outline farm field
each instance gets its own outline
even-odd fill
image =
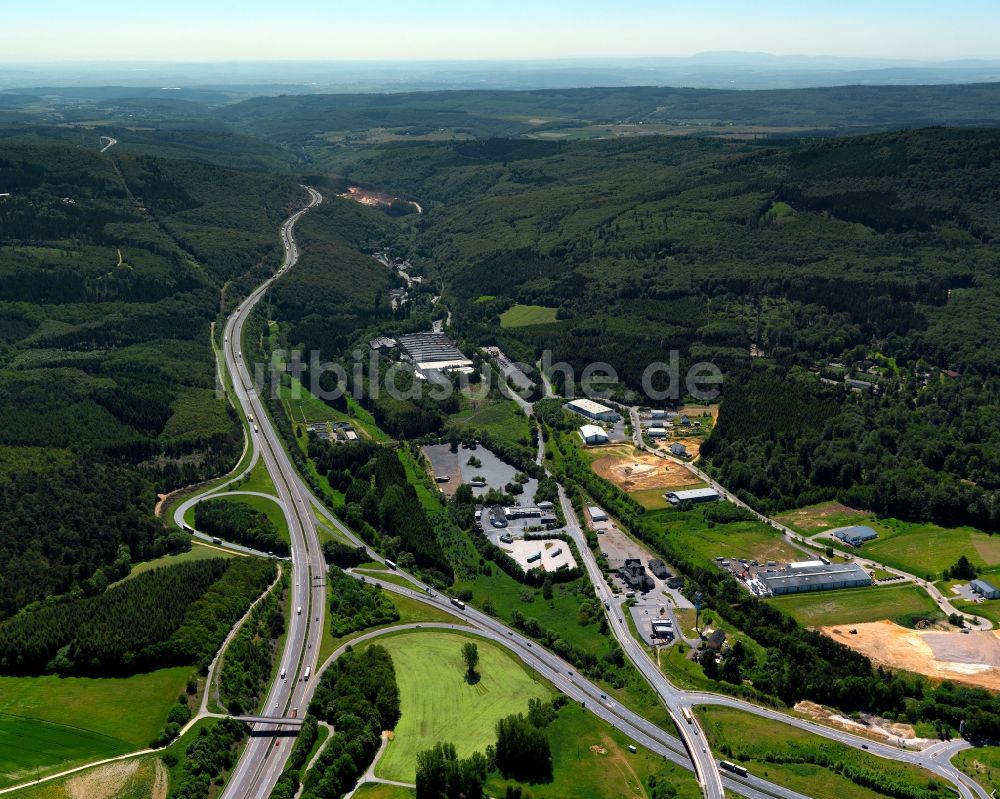
[[[11,796],[17,799],[101,799],[153,799],[165,796],[168,782],[168,772],[159,757],[148,756],[143,758],[135,758],[95,767],[65,778],[13,792]]]
[[[802,625],[813,627],[869,622],[886,619],[904,623],[916,616],[932,617],[941,615],[934,602],[924,590],[912,584],[899,584],[891,586],[847,589],[778,596],[766,601],[794,618]]]
[[[557,308],[541,306],[516,304],[503,313],[500,318],[502,328],[512,328],[546,324],[552,323],[556,321]]]
[[[455,746],[459,757],[467,757],[474,751],[484,751],[486,746],[495,742],[495,722],[510,713],[527,710],[529,698],[549,699],[552,690],[533,676],[517,661],[497,646],[475,636],[467,637],[456,633],[421,631],[382,638],[378,641],[392,656],[399,685],[402,715],[393,739],[376,767],[377,776],[411,782],[415,776],[416,753],[438,741],[451,741]],[[472,686],[466,682],[461,646],[468,641],[476,642],[480,656],[480,681]]]
[[[571,702],[559,710],[558,717],[544,729],[551,745],[553,764],[553,782],[538,786],[522,785],[524,791],[551,799],[604,799],[608,797],[624,797],[628,799],[643,799],[648,795],[647,786],[650,775],[666,781],[676,787],[678,799],[697,799],[702,795],[693,775],[639,747],[637,753],[630,753],[627,749],[631,739]],[[505,795],[506,786],[519,784],[505,779],[495,771],[490,776],[485,787],[487,795],[500,797]]]
[[[913,765],[887,760],[800,729],[733,709],[714,706],[701,706],[696,709],[710,743],[719,756],[746,766],[751,774],[764,777],[786,787],[817,799],[874,799],[888,795],[889,786],[898,787],[926,797],[943,799],[951,794],[932,773]],[[882,781],[888,790],[881,792],[860,785],[838,771],[840,764],[868,778]],[[830,762],[830,767],[821,767],[815,762]],[[779,758],[788,762],[772,762]]]
[[[124,678],[61,678],[54,676],[28,677],[0,677],[0,784],[8,785],[39,773],[44,774],[84,762],[108,757],[146,747],[160,730],[167,715],[192,673],[190,667],[177,667]]]

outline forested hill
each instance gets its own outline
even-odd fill
[[[440,278],[461,334],[479,344],[499,343],[509,355],[531,364],[545,347],[580,372],[590,362],[613,364],[625,389],[639,391],[644,367],[679,349],[683,368],[698,360],[712,360],[727,376],[718,430],[705,453],[738,490],[758,505],[776,508],[837,496],[892,514],[1000,529],[1000,360],[1000,222],[1000,131],[943,128],[814,141],[760,144],[660,137],[576,143],[506,140],[381,146],[349,167],[348,178],[419,199],[428,211],[412,225],[414,262]],[[499,315],[514,303],[554,308],[556,322],[501,329]],[[776,420],[765,412],[782,393],[794,413]],[[850,393],[844,378],[861,380],[873,387]],[[768,357],[750,361],[752,343]],[[642,400],[624,389],[622,400]]]
[[[268,140],[285,144],[318,146],[340,140],[334,134],[377,130],[407,137],[446,133],[476,137],[561,136],[591,124],[687,125],[692,133],[719,134],[729,125],[771,128],[776,132],[801,131],[855,132],[936,125],[976,126],[1000,124],[1000,83],[953,86],[848,86],[823,88],[749,91],[655,87],[625,87],[506,91],[449,91],[385,94],[286,95],[251,99],[213,111],[214,117]]]
[[[0,209],[0,569],[0,619],[31,601],[79,586],[98,592],[106,582],[90,580],[96,571],[124,558],[139,561],[164,550],[163,527],[151,516],[156,493],[231,467],[241,448],[241,433],[226,403],[215,398],[210,325],[220,314],[220,291],[225,283],[237,294],[251,272],[272,269],[280,261],[277,226],[302,192],[291,180],[145,156],[101,155],[90,149],[58,145],[3,146],[0,159]]]

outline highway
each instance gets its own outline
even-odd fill
[[[236,399],[252,424],[252,445],[264,462],[286,514],[292,550],[291,589],[293,607],[302,607],[301,614],[291,614],[280,665],[287,675],[285,681],[279,678],[272,684],[264,706],[266,716],[300,715],[306,712],[312,684],[305,677],[306,671],[315,672],[326,609],[325,567],[313,516],[299,482],[289,478],[294,469],[253,385],[253,377],[243,358],[241,348],[243,328],[254,307],[275,279],[296,263],[299,252],[293,236],[294,225],[302,215],[322,201],[322,195],[307,186],[309,204],[288,218],[279,229],[285,256],[277,273],[255,289],[228,319],[225,326],[223,351]],[[258,723],[222,794],[233,799],[265,799],[270,793],[282,770],[290,745],[289,741],[263,734],[279,727]]]
[[[322,195],[309,187],[310,203],[283,223],[280,234],[287,254],[279,271],[255,289],[228,319],[224,331],[224,357],[233,381],[234,396],[251,422],[251,446],[264,462],[286,514],[292,545],[292,605],[303,607],[302,615],[292,614],[279,667],[287,671],[287,680],[276,679],[269,691],[262,716],[304,715],[318,679],[317,659],[326,611],[325,565],[317,535],[314,510],[358,546],[365,545],[313,495],[291,463],[255,389],[240,348],[243,327],[252,310],[274,281],[299,259],[292,228],[301,215],[322,201]],[[359,575],[391,592],[404,594],[463,618],[471,626],[460,629],[491,639],[509,650],[568,696],[630,736],[638,744],[689,769],[692,762],[707,799],[722,799],[725,790],[755,799],[802,799],[802,795],[756,777],[744,779],[728,774],[722,776],[696,722],[685,723],[683,710],[711,700],[726,705],[730,698],[684,691],[672,685],[631,635],[588,547],[564,493],[560,497],[572,535],[599,597],[609,600],[611,628],[626,652],[666,704],[681,731],[682,741],[606,696],[600,687],[575,673],[575,668],[527,637],[472,607],[459,609],[448,598],[405,572],[395,572],[412,582],[411,589]],[[260,723],[247,745],[223,792],[223,797],[262,799],[268,796],[280,774],[291,748],[290,740],[267,735],[276,725]],[[916,761],[956,783],[964,799],[990,799],[978,785],[971,789],[966,779],[953,778],[954,767],[927,751],[925,760]],[[822,726],[823,734],[840,740],[840,732]],[[387,632],[383,630],[359,636],[358,641]],[[909,759],[890,747],[893,759]],[[751,713],[766,710],[743,703]],[[307,667],[314,674],[311,680],[304,679]],[[377,553],[369,552],[375,561],[385,562]],[[876,755],[883,753],[866,741]],[[211,495],[217,487],[200,496]]]

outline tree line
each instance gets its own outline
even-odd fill
[[[398,687],[391,657],[383,647],[372,645],[361,651],[348,650],[324,672],[310,705],[310,713],[335,727],[314,767],[306,775],[303,799],[336,799],[352,788],[373,758],[380,744],[381,731],[394,728],[400,716]]]
[[[38,674],[46,672],[100,676],[132,673],[177,664],[207,665],[229,628],[274,577],[274,564],[264,560],[244,558],[230,560],[215,558],[153,569],[109,588],[105,593],[92,597],[67,596],[29,607],[0,625],[0,669],[11,674]]]
[[[335,566],[330,566],[327,576],[328,592],[330,596],[330,627],[332,635],[336,638],[367,628],[399,621],[400,617],[398,611],[388,595],[378,586],[365,583],[343,572]]]
[[[232,715],[241,715],[252,712],[257,708],[270,680],[279,637],[285,632],[285,621],[283,609],[286,603],[288,575],[255,607],[223,654],[219,674],[219,694],[221,702]]]

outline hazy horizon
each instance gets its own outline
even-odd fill
[[[545,3],[511,0],[502,7],[449,0],[428,0],[420,5],[394,0],[364,7],[306,0],[280,7],[258,0],[239,3],[186,0],[150,7],[118,0],[98,0],[85,4],[61,0],[32,4],[18,4],[6,10],[0,41],[3,64],[38,64],[57,62],[124,62],[343,61],[508,60],[684,57],[707,51],[735,51],[830,57],[930,60],[1000,59],[1000,6],[983,0],[966,0],[946,6],[926,0],[885,0],[876,8],[860,0],[843,0],[834,8],[817,8],[790,0],[771,0],[751,6],[734,0],[718,0],[706,9],[673,0],[635,0],[617,5],[612,11],[596,0],[550,0]]]

